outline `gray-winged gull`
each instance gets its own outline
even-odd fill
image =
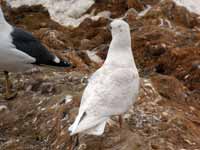
[[[132,52],[131,43],[131,38],[129,25],[124,21],[119,19],[115,19],[110,25],[112,35],[112,39],[105,62],[100,69],[99,69],[92,75],[86,88],[85,89],[82,97],[78,115],[73,124],[69,128],[71,135],[75,135],[79,133],[89,134],[96,135],[101,135],[103,134],[106,123],[111,116],[119,116],[125,113],[132,106],[136,99],[139,91],[139,76],[138,71],[136,67]]]
[[[39,65],[41,64],[54,66],[67,67],[71,64],[66,61],[62,60],[48,51],[31,33],[23,31],[24,30],[11,26],[5,19],[0,5],[0,71],[4,71],[6,78],[6,90],[5,97],[8,99],[14,96],[11,94],[10,87],[9,74],[7,73],[12,72],[23,72],[31,68],[35,65]]]

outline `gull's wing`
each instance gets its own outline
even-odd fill
[[[139,78],[138,73],[131,69],[123,68],[119,68],[121,69],[110,70],[112,69],[106,70],[108,69],[99,69],[98,71],[92,78],[85,90],[82,97],[80,109],[93,109],[95,105],[98,105],[98,110],[103,109],[106,114],[115,115],[117,114],[115,113],[124,113],[120,111],[122,111],[123,107],[125,109],[127,108],[125,108],[128,102],[132,102],[132,96],[137,95],[134,91],[138,91],[139,85]],[[100,109],[99,106],[104,106]],[[114,108],[113,112],[112,108]]]
[[[5,48],[1,49],[1,53],[0,60],[1,58],[0,62],[3,63],[3,62],[7,63],[10,62],[15,63],[20,60],[21,64],[22,63],[28,64],[33,63],[36,61],[35,58],[32,57],[23,52],[20,51],[20,50],[10,47],[9,48]]]
[[[25,53],[30,56],[36,59],[36,64],[47,64],[54,59],[54,55],[49,52],[41,43],[38,39],[36,39],[31,33],[21,30],[23,29],[18,28],[14,28],[12,33],[11,33],[13,40],[13,42],[16,48],[17,49],[22,52]]]
[[[81,101],[81,105],[85,102],[86,98],[87,97],[92,93],[88,92],[90,91],[89,88],[94,85],[95,85],[100,82],[101,82],[102,78],[103,80],[104,74],[106,74],[105,70],[101,68],[100,67],[97,71],[92,74],[88,80],[88,84],[84,91]]]

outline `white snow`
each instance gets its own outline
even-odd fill
[[[30,6],[35,5],[40,5],[38,4],[45,5],[46,4],[48,0],[7,0],[7,1],[11,6],[12,7],[16,8],[21,6],[24,5]]]
[[[87,50],[86,52],[91,61],[92,61],[99,64],[103,63],[103,61],[96,53],[98,52],[94,51],[91,51]]]
[[[19,7],[23,5],[27,5],[29,6],[41,4],[42,5],[47,9],[51,17],[51,19],[61,24],[62,25],[67,26],[78,27],[83,20],[88,17],[94,20],[98,20],[101,17],[108,17],[110,16],[110,12],[106,11],[100,13],[95,16],[91,15],[93,14],[88,14],[82,15],[95,3],[94,0],[56,0],[58,1],[52,0],[7,0],[7,1],[11,7],[15,8]]]
[[[70,103],[73,99],[73,96],[71,95],[66,95],[65,98],[65,104],[66,104]]]
[[[141,17],[145,16],[148,11],[152,8],[150,5],[147,5],[147,8],[142,11],[139,13],[138,14],[139,17]]]
[[[200,15],[200,0],[173,0],[177,5],[182,6],[189,10],[189,11],[197,14]]]
[[[46,0],[49,1],[45,7],[47,8],[49,12],[52,19],[58,22],[63,25],[76,27],[85,19],[81,19],[82,14],[86,12],[94,3],[94,0],[62,0],[58,1],[52,0]]]
[[[160,25],[158,26],[163,27],[166,25],[171,29],[173,28],[172,24],[171,23],[168,19],[159,18],[160,22]]]

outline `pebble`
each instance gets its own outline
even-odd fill
[[[6,105],[1,105],[0,108],[0,112],[2,112],[9,109],[8,108]]]

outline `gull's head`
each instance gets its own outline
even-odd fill
[[[112,40],[111,44],[113,45],[113,42],[116,47],[116,45],[123,47],[131,47],[131,37],[129,24],[123,20],[119,19],[116,19],[111,22],[109,27],[111,31],[112,36]]]
[[[130,31],[129,24],[123,20],[119,19],[117,19],[113,21],[110,23],[110,28],[112,35],[112,36],[116,36],[117,35],[121,36],[125,34],[125,35],[130,34]]]

